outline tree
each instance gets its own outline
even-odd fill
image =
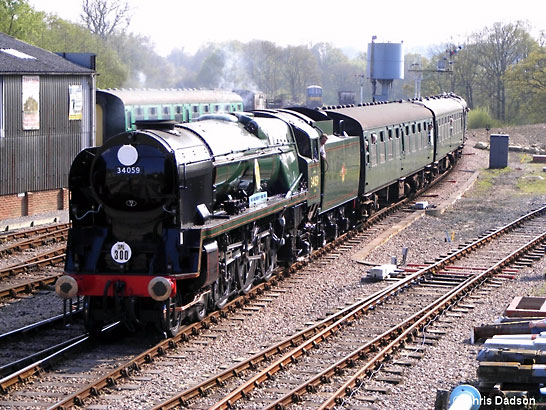
[[[277,98],[281,92],[282,86],[282,79],[281,66],[279,63],[281,60],[282,49],[270,41],[266,41],[254,40],[242,47],[242,62],[246,67],[247,72],[252,81],[247,88],[255,87],[257,91],[262,91],[270,98]]]
[[[82,5],[83,11],[80,17],[90,32],[99,36],[104,39],[110,36],[116,32],[124,32],[130,24],[131,17],[129,5],[127,1],[123,2],[120,0],[83,0]]]
[[[531,52],[526,59],[510,67],[507,71],[504,77],[507,83],[513,91],[514,99],[518,102],[521,107],[520,121],[528,122],[543,121],[546,114],[546,75],[546,47],[537,45]]]
[[[504,24],[494,23],[492,27],[486,29],[474,36],[475,49],[474,62],[478,67],[483,69],[483,75],[480,79],[480,85],[489,95],[491,110],[495,118],[506,121],[506,89],[504,81],[504,76],[509,67],[526,58],[529,53],[534,42],[529,34],[528,24],[520,22]]]
[[[123,33],[116,33],[109,37],[108,41],[103,41],[109,46],[116,50],[119,60],[128,68],[128,74],[124,82],[118,86],[137,88],[168,88],[175,87],[178,78],[174,73],[173,65],[169,63],[166,59],[155,52],[155,48],[149,37],[139,35]]]
[[[474,99],[474,95],[478,86],[478,80],[480,73],[480,69],[475,66],[473,62],[476,60],[476,55],[478,52],[475,44],[466,43],[462,46],[462,50],[457,55],[454,65],[454,73],[456,85],[455,91],[465,99],[470,109],[475,108]]]
[[[29,42],[39,47],[55,52],[59,51],[82,52],[90,52],[90,50],[97,55],[96,62],[97,65],[96,70],[100,74],[97,78],[97,84],[98,88],[120,87],[128,76],[129,69],[121,60],[116,51],[99,37],[93,35],[82,26],[68,22],[55,16],[50,16],[46,19],[47,25],[47,29],[29,39]]]
[[[226,58],[224,52],[217,48],[213,53],[209,54],[204,60],[198,73],[197,72],[196,81],[199,87],[215,88],[219,86],[219,82],[226,63]]]
[[[0,31],[13,37],[26,41],[41,32],[45,29],[45,25],[44,21],[45,13],[36,11],[30,6],[26,0],[0,0]]]
[[[319,79],[317,60],[314,57],[310,50],[304,46],[288,46],[283,52],[283,72],[287,82],[291,97],[293,103],[303,102],[304,98],[305,87],[316,83]]]
[[[330,105],[338,104],[338,91],[353,91],[360,96],[358,75],[366,70],[363,61],[351,61],[340,49],[335,47],[328,43],[317,43],[310,49],[315,57],[320,78],[319,82],[323,89],[323,104]]]

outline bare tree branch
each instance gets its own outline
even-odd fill
[[[89,30],[93,33],[103,38],[107,38],[117,31],[124,32],[130,24],[131,16],[129,5],[127,1],[117,0],[82,0],[82,13],[80,17]]]

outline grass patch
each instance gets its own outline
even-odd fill
[[[479,176],[474,185],[474,191],[476,195],[482,195],[487,192],[494,188],[495,183],[495,179],[502,175],[509,173],[513,170],[509,167],[498,169],[485,169],[481,170]]]
[[[541,171],[545,164],[528,164],[527,166],[528,168],[526,174],[520,178],[518,178],[517,187],[522,193],[532,195],[546,195],[546,172]]]

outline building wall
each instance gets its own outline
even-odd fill
[[[39,106],[40,111],[39,130],[24,130],[22,124],[22,75],[6,75],[0,78],[3,82],[3,117],[4,136],[0,138],[0,196],[21,193],[52,190],[67,187],[70,165],[74,157],[84,148],[91,146],[93,142],[94,105],[94,81],[92,76],[72,75],[40,75],[40,97]],[[69,120],[69,85],[81,85],[83,104],[82,119]]]
[[[49,212],[56,210],[64,210],[68,209],[69,203],[69,198],[68,189],[63,188],[46,191],[28,192],[22,194],[11,194],[0,197],[0,220],[16,218],[24,216],[29,216]]]

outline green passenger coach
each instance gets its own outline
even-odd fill
[[[97,132],[96,137],[96,146],[100,145],[110,137],[122,132],[136,129],[135,121],[170,120],[182,123],[192,121],[204,115],[212,114],[237,112],[243,110],[243,101],[241,96],[234,92],[222,90],[168,89],[106,89],[96,91]]]

